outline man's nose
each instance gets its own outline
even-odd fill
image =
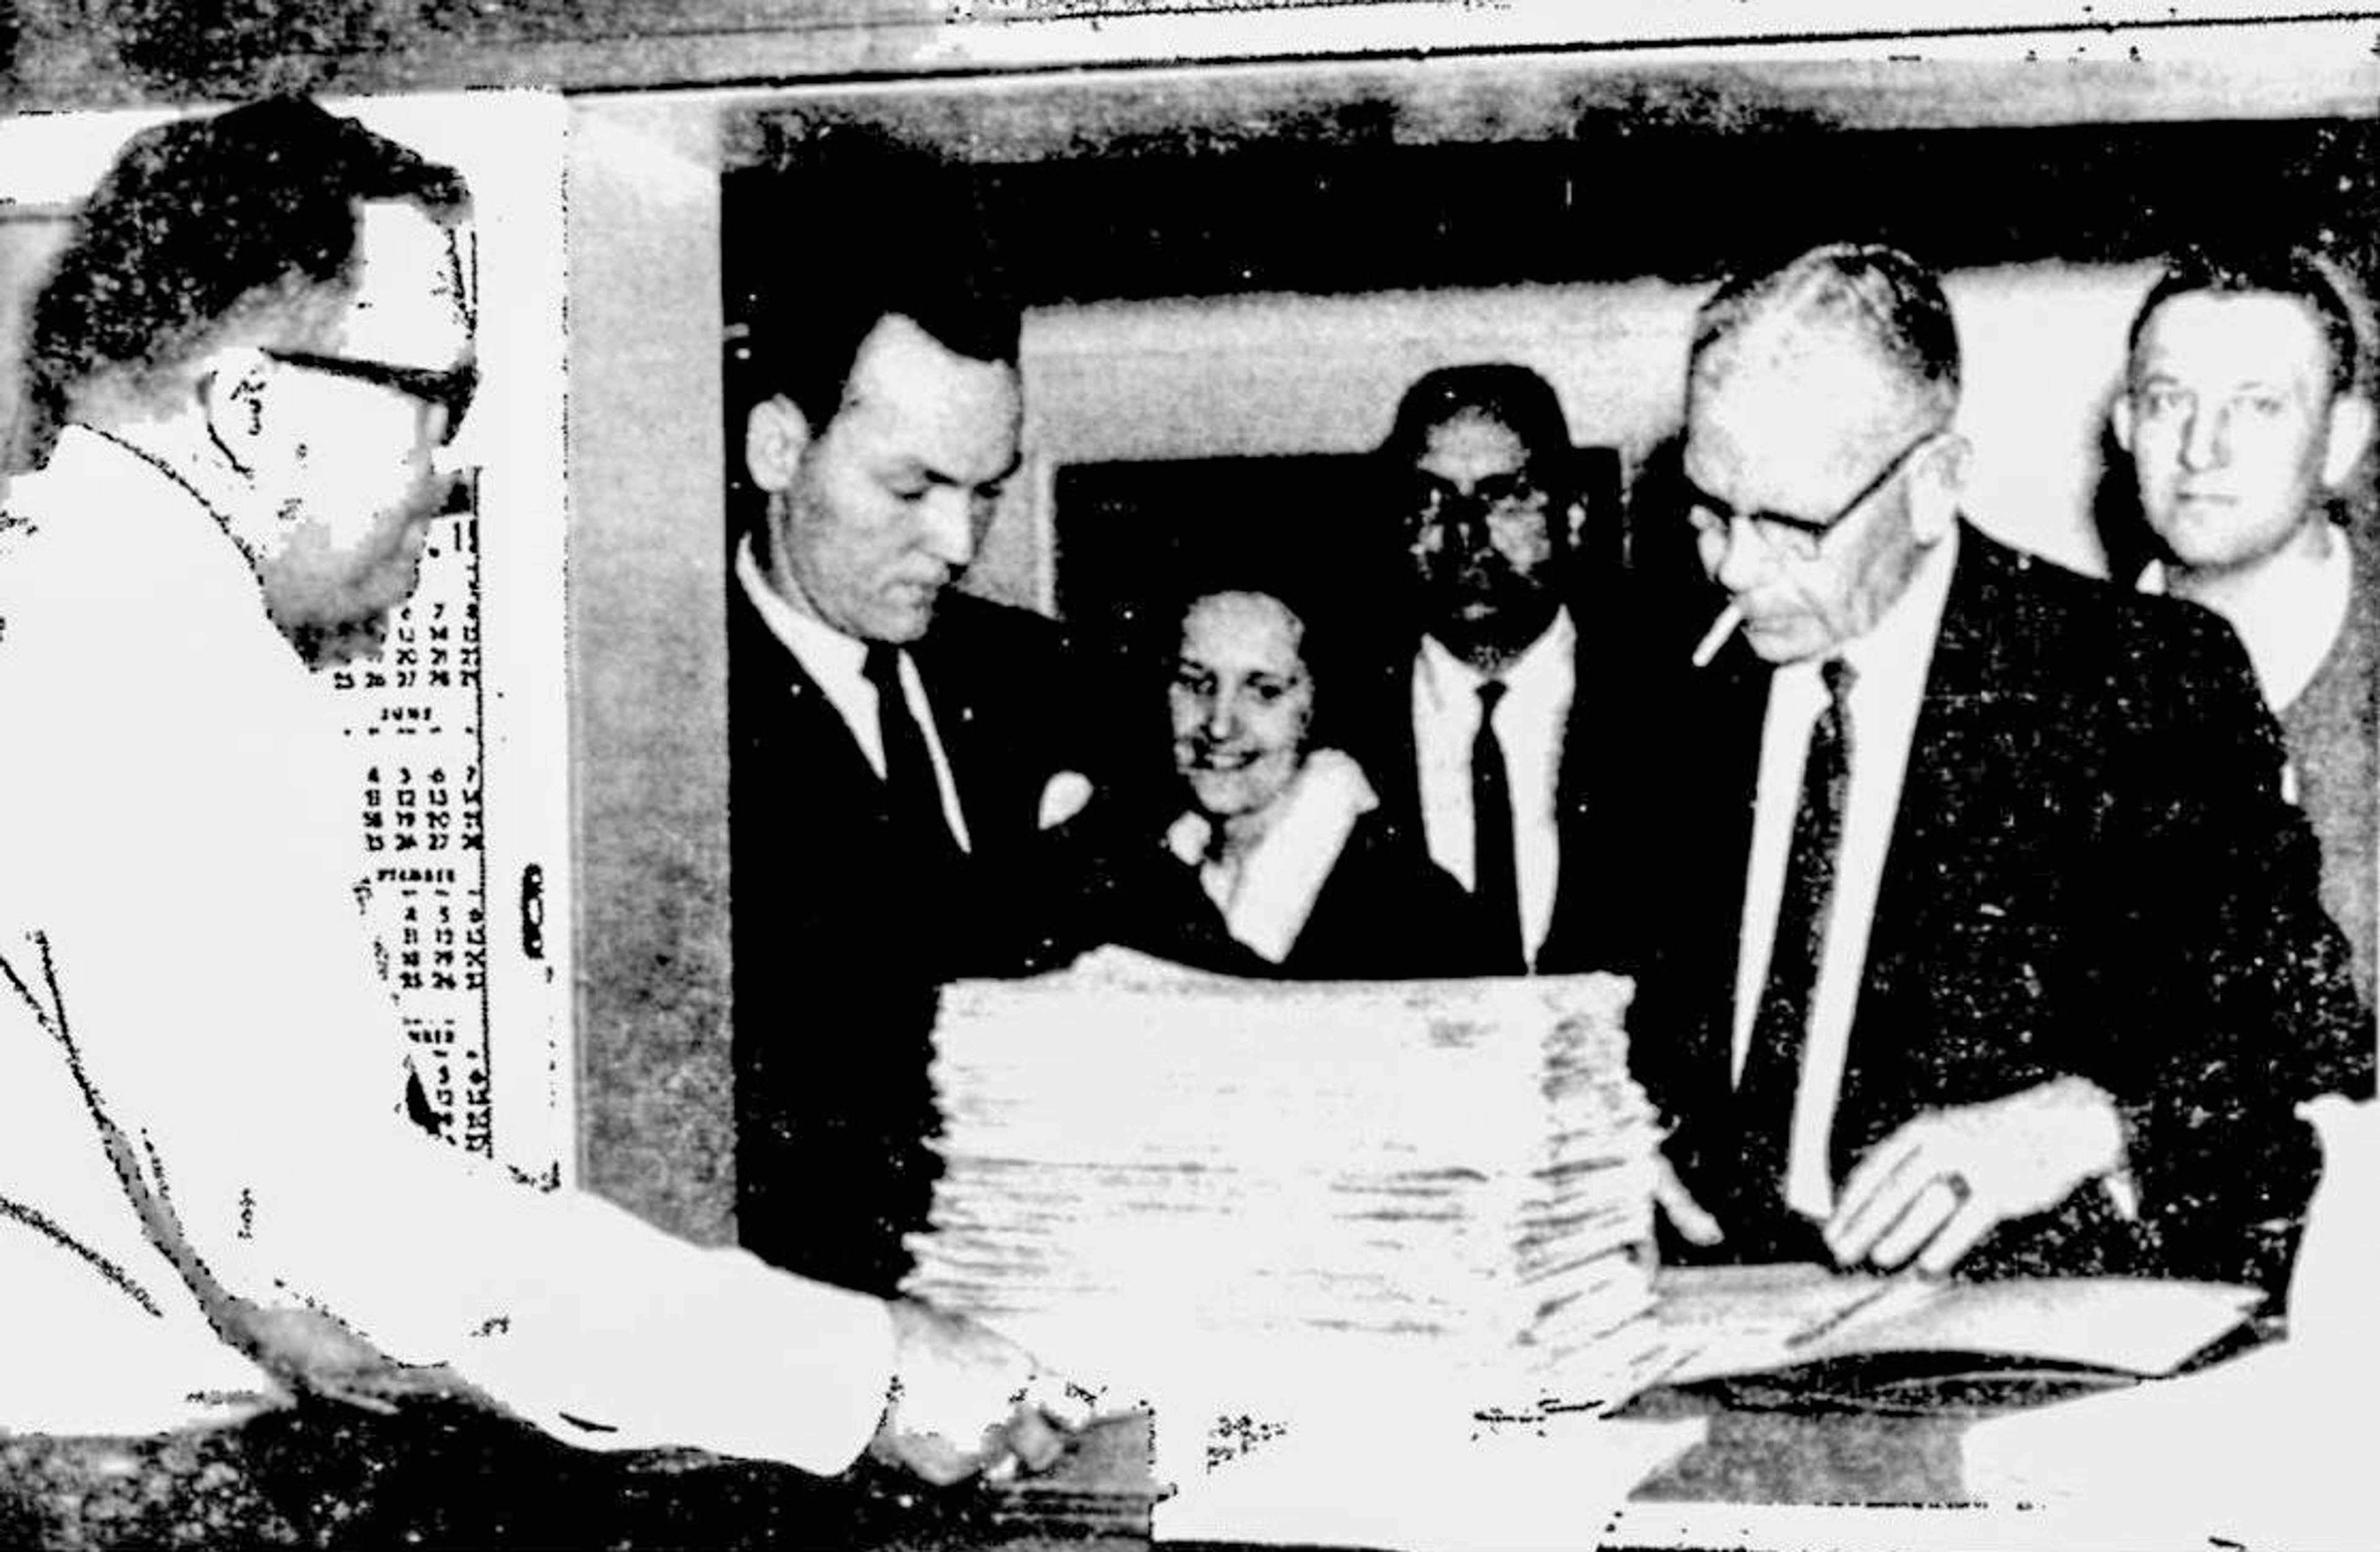
[[[1719,551],[1711,574],[1718,585],[1733,594],[1745,591],[1762,578],[1775,556],[1749,519],[1738,514],[1730,517],[1723,534],[1718,538]]]
[[[475,470],[477,461],[467,443],[457,440],[444,440],[436,444],[431,452],[430,464],[432,476],[448,487],[464,479]]]
[[[2192,410],[2185,426],[2181,453],[2185,467],[2194,470],[2217,467],[2228,461],[2228,410],[2220,406]]]
[[[430,464],[430,480],[433,500],[431,510],[440,515],[457,515],[472,514],[476,508],[475,480],[478,467],[468,457],[453,455],[448,449],[441,448],[433,452]]]
[[[1236,730],[1237,721],[1232,702],[1229,697],[1218,695],[1206,704],[1202,720],[1202,730],[1211,741],[1220,742],[1229,738]]]
[[[1474,500],[1466,493],[1447,511],[1441,520],[1445,546],[1449,553],[1466,561],[1475,559],[1492,547],[1487,507]]]
[[[955,488],[939,488],[929,492],[922,503],[921,531],[923,548],[955,571],[969,565],[977,551],[978,534],[975,506],[967,492]]]

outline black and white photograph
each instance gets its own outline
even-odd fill
[[[2326,6],[1488,0],[27,0],[0,20],[0,1539],[29,1546],[1155,1548],[2360,1548],[2380,1533],[2356,1408],[2380,1380],[2380,12]]]

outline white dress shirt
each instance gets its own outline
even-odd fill
[[[1524,950],[1533,962],[1550,929],[1560,867],[1558,788],[1566,730],[1576,685],[1576,627],[1567,609],[1561,609],[1543,634],[1500,676],[1508,688],[1493,721],[1508,769],[1515,853],[1515,872]],[[1432,860],[1469,890],[1476,886],[1471,756],[1480,720],[1479,688],[1489,677],[1454,655],[1433,637],[1424,636],[1414,670],[1412,703],[1420,806],[1427,847]]]
[[[748,536],[738,542],[735,564],[737,580],[773,636],[789,650],[839,713],[880,779],[886,773],[879,710],[879,693],[864,673],[868,644],[837,630],[789,603],[771,584],[759,566]],[[897,656],[905,700],[925,738],[948,827],[963,851],[972,846],[942,743],[915,659],[904,649]]]
[[[1852,1019],[1859,1000],[1872,920],[1913,732],[1958,548],[1956,530],[1925,557],[1905,592],[1867,634],[1847,644],[1839,654],[1855,673],[1847,698],[1850,725],[1850,782],[1824,950],[1813,994],[1790,1135],[1786,1201],[1794,1210],[1816,1221],[1830,1216],[1834,1193],[1829,1146]],[[1734,1009],[1732,1071],[1741,1083],[1771,956],[1810,733],[1828,697],[1818,659],[1779,667],[1773,675],[1762,740],[1752,842],[1748,858]]]
[[[16,480],[0,536],[0,1195],[18,1210],[0,1214],[0,1428],[60,1432],[144,1433],[202,1420],[270,1386],[263,1371],[216,1336],[190,1286],[147,1231],[109,1163],[97,1115],[110,1120],[221,1289],[265,1305],[326,1309],[399,1361],[448,1364],[520,1416],[574,1443],[601,1447],[680,1445],[839,1471],[870,1437],[885,1404],[893,1334],[883,1304],[778,1272],[741,1250],[697,1248],[582,1191],[541,1192],[418,1130],[403,1115],[405,1033],[374,966],[352,876],[355,793],[330,695],[268,622],[254,575],[215,518],[189,491],[123,445],[69,428],[43,472]]]

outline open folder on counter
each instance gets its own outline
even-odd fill
[[[1669,1383],[1763,1372],[1828,1359],[1882,1353],[1957,1353],[2033,1360],[2149,1376],[2170,1374],[2240,1325],[2263,1299],[2257,1291],[2230,1284],[2126,1278],[2018,1279],[1975,1281],[1889,1275],[1844,1274],[1814,1265],[1670,1268],[1658,1278],[1657,1313],[1669,1352],[1662,1378]]]

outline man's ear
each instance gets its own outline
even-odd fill
[[[2334,395],[2328,413],[2327,438],[2321,476],[2326,488],[2335,489],[2344,484],[2369,446],[2374,430],[2374,407],[2370,397],[2353,392]]]
[[[220,352],[200,381],[200,396],[211,438],[235,470],[247,476],[258,467],[266,431],[265,390],[273,370],[272,362],[255,348],[240,347]]]
[[[1937,444],[1920,455],[1909,485],[1909,507],[1912,528],[1920,542],[1929,545],[1946,539],[1955,527],[1968,476],[1972,446],[1962,433],[1947,431]]]
[[[790,487],[800,460],[811,442],[810,428],[799,408],[784,395],[774,395],[754,406],[747,417],[744,451],[747,470],[756,486],[771,494],[783,492]]]
[[[2110,429],[2118,446],[2129,456],[2133,450],[2134,418],[2129,392],[2120,385],[2110,404],[2108,414]]]

